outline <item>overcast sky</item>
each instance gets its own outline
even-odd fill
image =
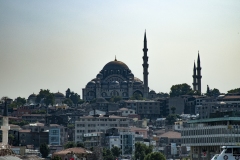
[[[119,61],[125,62],[135,76],[143,80],[142,55],[143,41],[145,28],[147,33],[149,64],[149,88],[158,92],[169,92],[172,85],[186,83],[192,86],[193,65],[197,58],[198,49],[201,57],[202,75],[202,91],[206,93],[206,86],[209,85],[210,89],[217,88],[223,93],[240,86],[240,0],[234,0],[169,0],[159,1],[135,0],[107,1],[85,0],[79,1],[67,0],[52,1],[46,0],[37,1],[25,0],[14,0],[8,1],[0,0],[0,97],[7,96],[14,99],[19,96],[27,98],[31,93],[38,93],[40,89],[48,89],[52,92],[64,92],[69,88],[82,96],[82,88],[101,71],[105,64],[114,60],[115,55]]]

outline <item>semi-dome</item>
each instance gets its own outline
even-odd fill
[[[117,61],[115,58],[115,60],[108,63],[103,67],[103,70],[129,70],[128,66],[124,63],[120,61]]]
[[[87,83],[87,87],[90,87],[95,86],[96,82],[95,84],[95,81],[91,81]]]
[[[148,93],[152,94],[156,94],[157,93],[153,90],[152,90]]]
[[[144,84],[140,81],[136,81],[135,80],[134,85],[141,85]]]
[[[55,97],[60,98],[64,97],[64,94],[59,92],[58,92],[54,94]]]

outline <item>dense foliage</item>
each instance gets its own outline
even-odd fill
[[[143,100],[143,96],[139,93],[137,93],[137,92],[133,94],[132,97],[129,98],[132,100]]]
[[[46,158],[50,152],[50,150],[47,144],[46,143],[42,143],[40,146],[40,153],[41,153],[43,158]]]
[[[240,93],[240,88],[234,88],[236,89],[232,89],[227,92],[229,93]]]
[[[25,104],[26,103],[26,99],[24,98],[18,97],[13,101],[14,102],[9,105],[10,108],[18,108],[16,107],[21,106]]]
[[[191,94],[192,89],[191,86],[185,83],[181,84],[173,85],[170,90],[170,97],[178,97],[176,96]]]
[[[35,102],[38,103],[40,103],[43,99],[43,102],[47,105],[51,104],[52,105],[54,104],[55,100],[54,94],[49,92],[51,91],[47,89],[47,90],[40,89],[40,91],[36,98]]]
[[[150,145],[149,147],[142,143],[138,142],[136,143],[135,144],[135,151],[134,155],[135,159],[142,160],[144,160],[144,157],[149,154],[152,153],[153,149],[152,145],[151,147]]]
[[[144,160],[166,160],[165,156],[161,153],[159,152],[153,152],[151,153],[146,156],[145,156]]]

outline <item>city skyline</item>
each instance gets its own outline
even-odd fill
[[[107,1],[60,1],[56,3],[52,1],[24,1],[2,1],[0,7],[0,62],[1,86],[0,97],[7,96],[11,98],[22,97],[26,98],[33,93],[37,94],[42,89],[48,89],[52,92],[65,92],[68,88],[82,96],[82,90],[89,81],[98,74],[106,64],[116,58],[126,64],[135,76],[143,80],[143,71],[142,64],[144,32],[146,28],[148,45],[149,69],[148,83],[150,89],[159,92],[169,92],[172,85],[187,83],[192,87],[193,64],[197,61],[198,50],[201,58],[202,76],[202,92],[205,93],[209,84],[210,89],[217,88],[224,94],[229,90],[240,87],[240,76],[237,71],[240,67],[239,61],[240,55],[240,2],[236,0],[228,1],[157,1],[146,2],[142,1],[121,1],[117,2]]]

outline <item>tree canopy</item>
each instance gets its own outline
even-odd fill
[[[52,160],[61,160],[63,159],[59,156],[54,156],[54,157],[50,159]]]
[[[112,98],[108,101],[113,102],[118,102],[123,99],[122,98],[121,96],[115,96],[111,97]]]
[[[165,156],[161,153],[159,152],[153,152],[151,153],[146,156],[145,156],[144,160],[166,160]]]
[[[42,143],[40,146],[40,153],[41,153],[43,158],[46,158],[50,152],[50,150],[47,144],[46,143]]]
[[[119,157],[121,153],[121,149],[115,146],[111,149],[111,151],[113,156],[115,157]]]
[[[14,102],[9,105],[10,108],[16,108],[17,106],[21,106],[25,104],[26,103],[26,99],[21,97],[18,97],[13,101]]]
[[[54,104],[55,100],[54,94],[50,92],[51,91],[47,89],[47,90],[40,89],[40,91],[36,98],[35,102],[38,103],[39,103],[43,100],[45,101],[43,102],[47,105],[51,104],[52,105]]]
[[[132,97],[129,98],[132,100],[143,100],[143,96],[139,93],[135,92],[132,96]]]
[[[192,90],[191,86],[185,83],[181,84],[173,85],[170,90],[170,97],[175,97],[177,96],[189,94]]]
[[[149,146],[149,147],[142,143],[138,142],[136,143],[135,144],[135,151],[134,155],[135,159],[144,160],[144,158],[145,156],[153,151],[153,147],[151,146]]]
[[[167,124],[169,125],[173,125],[174,123],[174,122],[178,121],[176,120],[182,118],[177,114],[169,114],[166,118]]]
[[[103,148],[103,160],[115,160],[113,155],[111,151],[111,150]]]
[[[71,141],[67,142],[64,146],[64,149],[71,148],[73,148],[77,146],[75,142]]]
[[[67,106],[72,106],[73,104],[72,100],[70,98],[66,98],[63,102],[63,103],[69,105]]]
[[[240,93],[240,88],[234,88],[236,89],[232,89],[227,92],[229,93]]]
[[[209,96],[216,96],[220,95],[220,93],[219,89],[213,88],[215,89],[210,89],[208,86],[206,95]]]
[[[76,93],[70,90],[70,89],[69,87],[66,91],[66,97],[68,99],[64,101],[64,103],[69,105],[72,104],[70,105],[74,104],[77,105],[78,104],[82,104],[84,101],[80,99],[80,95],[79,95]]]

